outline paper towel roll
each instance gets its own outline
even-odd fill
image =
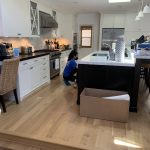
[[[116,47],[116,43],[112,43],[112,49],[114,50]]]
[[[124,56],[125,46],[124,37],[120,36],[122,37],[118,37],[116,44],[115,55],[115,60],[119,62],[123,61],[124,60]]]

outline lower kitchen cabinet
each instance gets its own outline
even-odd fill
[[[31,92],[47,82],[50,82],[50,74],[49,59],[49,55],[45,55],[47,56],[44,56],[27,60],[23,61],[20,62],[19,66],[18,79],[17,88],[19,99],[22,100],[27,94],[31,93]]]
[[[64,69],[66,65],[68,57],[70,53],[70,50],[66,50],[68,51],[63,51],[61,52],[60,63],[60,74],[63,74]]]
[[[29,87],[31,87],[31,83],[30,70],[29,68],[25,68],[21,70],[19,70],[18,81],[17,89],[18,91],[18,95],[20,98],[21,100],[21,96],[22,97],[26,95],[30,92],[31,88]]]

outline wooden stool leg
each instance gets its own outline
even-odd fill
[[[2,107],[4,114],[6,111],[6,109],[5,104],[3,98],[2,94],[1,96],[0,94],[0,100]]]
[[[13,90],[16,102],[16,104],[19,104],[17,93],[17,90],[15,89]]]

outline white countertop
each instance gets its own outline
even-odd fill
[[[134,57],[137,59],[150,59],[150,51],[144,50],[138,50],[137,52],[136,50]]]
[[[98,52],[94,52],[83,58],[79,60],[78,59],[78,64],[87,64],[96,65],[100,65],[115,66],[125,66],[134,67],[135,65],[135,61],[134,57],[130,58],[131,59],[127,58],[125,59],[121,62],[109,60],[109,58],[107,61],[106,57],[100,56],[91,56],[95,53],[102,53],[100,52],[96,51]]]
[[[150,56],[146,56],[142,55],[144,56],[140,55],[135,55],[135,58],[138,59],[150,59]]]

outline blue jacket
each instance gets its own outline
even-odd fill
[[[64,77],[70,77],[68,76],[72,75],[73,71],[77,68],[77,64],[75,60],[76,59],[70,59],[72,60],[68,61],[65,67],[63,74]]]

